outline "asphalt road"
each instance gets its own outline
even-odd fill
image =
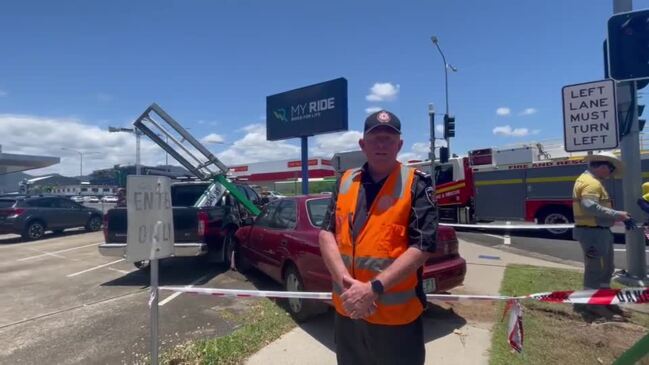
[[[149,338],[148,291],[149,275],[137,270],[129,263],[114,257],[102,257],[96,247],[104,239],[100,232],[67,231],[61,235],[47,234],[43,240],[31,242],[20,242],[19,237],[12,235],[0,236],[0,350],[0,364],[99,364],[140,363],[148,351]],[[237,300],[204,296],[175,295],[164,291],[160,297],[160,330],[161,352],[173,345],[190,339],[221,336],[230,333],[238,324],[232,321],[233,314],[241,313],[251,304],[251,300]],[[277,286],[259,274],[246,278],[235,272],[227,271],[215,264],[209,264],[198,258],[179,258],[160,263],[160,285],[189,285],[230,288],[260,288],[276,290]]]
[[[567,240],[548,238],[544,233],[515,233],[511,238],[511,245],[508,247],[515,249],[519,253],[534,256],[542,255],[546,257],[551,257],[560,260],[567,260],[581,265],[583,261],[583,254],[580,246],[578,242],[573,240]],[[504,232],[478,232],[474,231],[458,230],[458,238],[464,239],[471,242],[487,246],[495,246],[504,247]],[[614,246],[615,259],[614,260],[616,269],[627,269],[626,256],[626,247],[623,243],[623,237],[616,236],[616,243]],[[647,261],[649,265],[649,255],[647,255]],[[645,249],[649,252],[649,246]]]

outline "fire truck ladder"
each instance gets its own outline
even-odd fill
[[[212,182],[198,201],[196,205],[217,201],[225,193],[221,187],[222,186],[250,212],[254,215],[258,215],[260,211],[227,177],[228,168],[174,119],[154,102],[145,111],[133,124],[137,129],[147,136],[199,179]],[[165,124],[173,130],[165,128]]]

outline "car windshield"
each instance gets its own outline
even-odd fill
[[[307,209],[310,220],[313,226],[317,227],[321,226],[325,216],[330,199],[315,199],[307,201]]]

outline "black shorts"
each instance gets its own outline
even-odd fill
[[[423,365],[425,360],[425,353],[423,333],[423,321],[421,316],[409,324],[396,326],[380,325],[373,324],[360,320],[354,320],[336,313],[335,318],[334,335],[338,365],[390,365],[394,364],[413,365]]]

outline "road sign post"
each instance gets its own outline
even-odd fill
[[[151,364],[158,365],[158,260],[173,255],[174,234],[170,186],[171,182],[169,177],[132,175],[127,177],[127,217],[128,221],[126,259],[131,262],[150,260],[151,270],[150,301],[149,299],[150,315]]]

